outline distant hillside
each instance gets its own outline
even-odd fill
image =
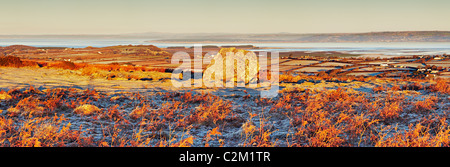
[[[38,48],[30,46],[22,45],[10,45],[12,46],[1,47],[0,45],[0,50],[33,50]]]
[[[157,40],[159,42],[450,42],[450,31],[406,31],[404,32],[381,32],[359,33],[340,33],[318,34],[295,34],[291,33],[269,34],[228,34],[214,35],[210,34],[206,35],[199,34],[187,36],[181,35],[175,38],[168,38]]]
[[[380,32],[362,33],[340,34],[322,34],[312,35],[308,37],[300,38],[298,37],[299,41],[312,42],[450,42],[450,31],[409,31],[405,32]]]
[[[450,42],[450,31],[403,31],[399,32],[380,32],[358,33],[327,33],[309,34],[287,33],[259,34],[218,33],[161,33],[153,32],[126,34],[104,35],[0,35],[0,39],[80,39],[135,39],[152,40],[149,42],[165,42],[184,43],[188,42],[195,43],[209,43],[207,42],[216,43],[223,42],[228,43],[239,42],[243,43],[244,42]]]

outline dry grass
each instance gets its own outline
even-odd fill
[[[445,80],[443,79],[439,79],[436,84],[434,84],[430,85],[427,89],[433,92],[437,92],[446,94],[450,94],[450,81],[449,79]]]
[[[111,64],[104,65],[100,64],[95,64],[75,63],[68,61],[61,61],[46,63],[48,62],[23,61],[18,57],[10,56],[5,57],[0,57],[0,66],[13,67],[24,67],[26,66],[38,68],[53,68],[69,70],[73,70],[80,71],[80,75],[88,76],[92,78],[120,79],[135,80],[146,79],[159,80],[165,78],[170,78],[170,73],[165,73],[166,69],[164,68],[157,68],[141,67],[125,65]]]
[[[449,89],[449,80],[432,80],[408,78],[404,79],[396,79],[369,77],[332,76],[325,73],[317,76],[297,75],[279,75],[284,87],[276,98],[261,98],[256,94],[252,94],[246,91],[238,96],[220,96],[220,89],[207,93],[201,93],[197,90],[188,91],[144,92],[116,92],[112,94],[91,89],[82,90],[72,88],[38,89],[34,87],[0,90],[0,145],[8,147],[51,146],[144,147],[225,146],[263,147],[286,146],[292,147],[393,146],[409,147],[426,146],[449,146],[450,129],[447,120],[450,106]],[[62,68],[95,77],[106,77],[113,74],[117,78],[133,78],[133,74],[139,79],[143,73],[159,72],[142,68],[112,65],[96,66],[76,63],[74,69],[69,62],[58,65],[48,64],[42,67],[55,68]]]
[[[122,96],[128,98],[115,98],[123,95],[107,95],[96,90],[54,89],[41,91],[32,87],[18,90],[1,91],[10,97],[8,101],[3,101],[2,104],[8,111],[0,116],[0,142],[2,146],[139,146],[177,147],[186,146],[229,146],[262,147],[284,146],[299,147],[377,146],[449,146],[449,129],[445,105],[449,101],[438,94],[421,99],[409,98],[400,92],[398,85],[390,86],[385,84],[378,87],[377,99],[368,94],[340,88],[321,91],[314,91],[302,88],[284,89],[277,99],[263,99],[252,96],[245,102],[258,110],[247,109],[243,106],[234,108],[235,103],[231,100],[207,93],[181,92],[158,93],[150,96],[134,93]],[[288,126],[275,126],[273,121],[288,121]],[[191,130],[209,129],[201,136]],[[241,132],[237,136],[228,134],[231,128]],[[417,114],[414,122],[409,118],[408,114]],[[400,124],[408,128],[398,128]],[[81,125],[78,121],[85,120]]]
[[[75,64],[75,63],[67,61],[60,61],[55,63],[50,63],[46,66],[48,67],[55,68],[60,68],[64,69],[75,70],[79,68],[81,68]]]
[[[10,100],[12,98],[8,93],[3,90],[1,90],[0,93],[0,100]]]

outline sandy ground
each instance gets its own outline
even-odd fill
[[[146,92],[150,93],[159,92],[178,91],[185,92],[183,91],[208,92],[215,95],[228,96],[238,95],[243,96],[247,94],[258,95],[261,90],[265,88],[249,88],[245,87],[233,88],[204,88],[206,87],[199,88],[195,87],[181,88],[177,88],[172,85],[170,78],[166,78],[156,81],[129,80],[121,79],[107,80],[109,79],[97,78],[93,79],[87,76],[80,75],[80,71],[75,71],[59,69],[31,68],[24,68],[2,67],[0,69],[0,88],[8,90],[16,88],[28,88],[32,86],[40,90],[56,88],[95,89],[106,93],[115,92]],[[247,93],[243,93],[245,89]]]
[[[132,81],[124,80],[90,79],[90,77],[81,75],[76,71],[57,69],[31,68],[18,68],[2,67],[0,70],[0,87],[8,89],[17,88],[23,88],[32,86],[39,89],[58,88],[58,87],[69,88],[67,87],[82,89],[96,89],[102,91],[125,91],[123,90],[132,91],[149,91],[165,89],[170,89],[171,85],[170,82],[161,81],[161,82]]]
[[[33,68],[23,67],[25,68],[0,67],[0,88],[8,90],[18,88],[28,88],[32,86],[40,90],[56,88],[62,88],[91,89],[107,93],[132,92],[150,93],[161,92],[167,92],[178,91],[182,92],[189,91],[209,93],[220,96],[228,97],[229,96],[244,96],[248,94],[255,96],[259,96],[262,90],[267,90],[267,88],[258,87],[256,88],[244,87],[222,88],[193,87],[195,86],[183,88],[185,87],[178,88],[173,86],[170,78],[164,78],[156,81],[152,81],[117,79],[109,80],[105,78],[91,78],[88,76],[81,75],[80,71],[67,70],[61,69]],[[366,89],[370,89],[374,87],[374,83],[364,83],[358,82],[340,83],[317,81],[300,81],[297,83],[280,83],[280,90],[291,87],[304,87],[310,89],[314,89],[341,88],[349,87],[347,88],[363,87]],[[306,67],[299,70],[310,69],[316,70],[326,68],[324,67]],[[304,82],[308,85],[305,87]]]

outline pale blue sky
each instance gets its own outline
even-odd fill
[[[196,33],[203,32],[212,33],[219,32],[242,33],[275,33],[282,32],[305,33],[356,32],[389,31],[436,30],[450,31],[450,1],[446,0],[308,0],[279,0],[275,1],[259,0],[193,0],[187,1],[173,0],[55,0],[0,0],[0,34],[107,34],[153,32],[188,32]]]

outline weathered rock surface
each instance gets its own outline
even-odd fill
[[[210,64],[206,69],[203,78],[204,83],[216,83],[216,87],[219,81],[214,79],[217,77],[222,77],[224,86],[226,86],[229,81],[228,86],[234,86],[234,82],[238,84],[236,85],[244,88],[245,84],[254,83],[256,84],[258,78],[257,75],[259,68],[258,60],[256,54],[253,52],[241,49],[237,49],[232,47],[233,48],[222,48],[217,55],[214,56]]]

